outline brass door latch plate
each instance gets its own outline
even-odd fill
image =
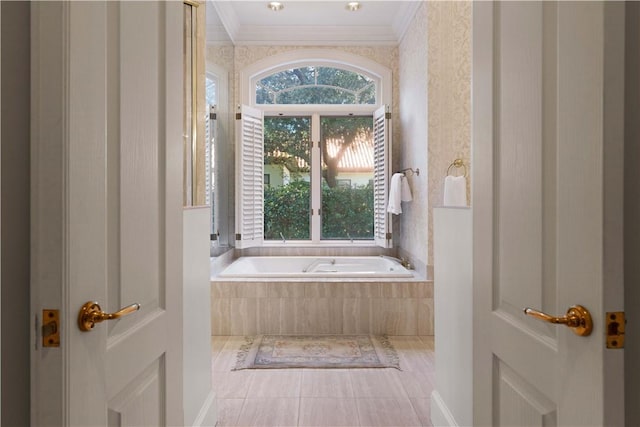
[[[60,333],[59,310],[43,309],[42,316],[42,347],[60,347]]]
[[[606,312],[606,347],[612,349],[624,348],[624,341],[625,325],[626,321],[624,312]]]

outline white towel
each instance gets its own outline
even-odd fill
[[[396,173],[392,176],[390,184],[389,201],[387,211],[393,214],[397,215],[402,213],[401,204],[402,185],[401,183],[403,175],[402,173]]]
[[[387,211],[393,214],[397,215],[402,214],[401,201],[412,201],[412,196],[406,177],[401,173],[395,173],[391,179],[389,197],[389,201]]]
[[[450,175],[445,177],[444,190],[444,206],[457,207],[467,207],[466,179],[464,176],[452,176]]]
[[[403,175],[401,178],[401,201],[406,202],[412,201],[412,194],[409,186],[407,177]]]

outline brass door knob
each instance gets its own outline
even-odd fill
[[[93,329],[96,323],[99,323],[105,320],[117,319],[137,311],[141,308],[141,304],[135,303],[121,309],[114,313],[107,313],[103,312],[99,304],[93,301],[89,301],[82,306],[79,312],[78,319],[78,325],[81,331],[89,331]]]
[[[588,310],[584,307],[580,305],[576,305],[569,308],[565,316],[559,317],[555,317],[531,308],[525,308],[524,311],[525,314],[550,323],[559,324],[564,324],[572,329],[575,334],[582,336],[587,336],[591,334],[593,328],[593,324],[591,316]]]

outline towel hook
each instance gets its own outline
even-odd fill
[[[458,168],[456,169],[463,168],[464,170],[464,174],[463,176],[467,177],[467,168],[463,160],[459,158],[454,160],[452,164],[448,167],[446,175],[450,175],[451,168],[453,167]]]

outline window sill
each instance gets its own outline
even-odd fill
[[[339,240],[323,241],[316,243],[308,241],[292,240],[291,241],[287,240],[286,242],[278,241],[264,241],[261,247],[267,247],[274,248],[272,247],[284,248],[289,247],[291,248],[296,247],[319,248],[335,247],[346,248],[352,247],[367,248],[378,248],[374,240],[360,241]]]

